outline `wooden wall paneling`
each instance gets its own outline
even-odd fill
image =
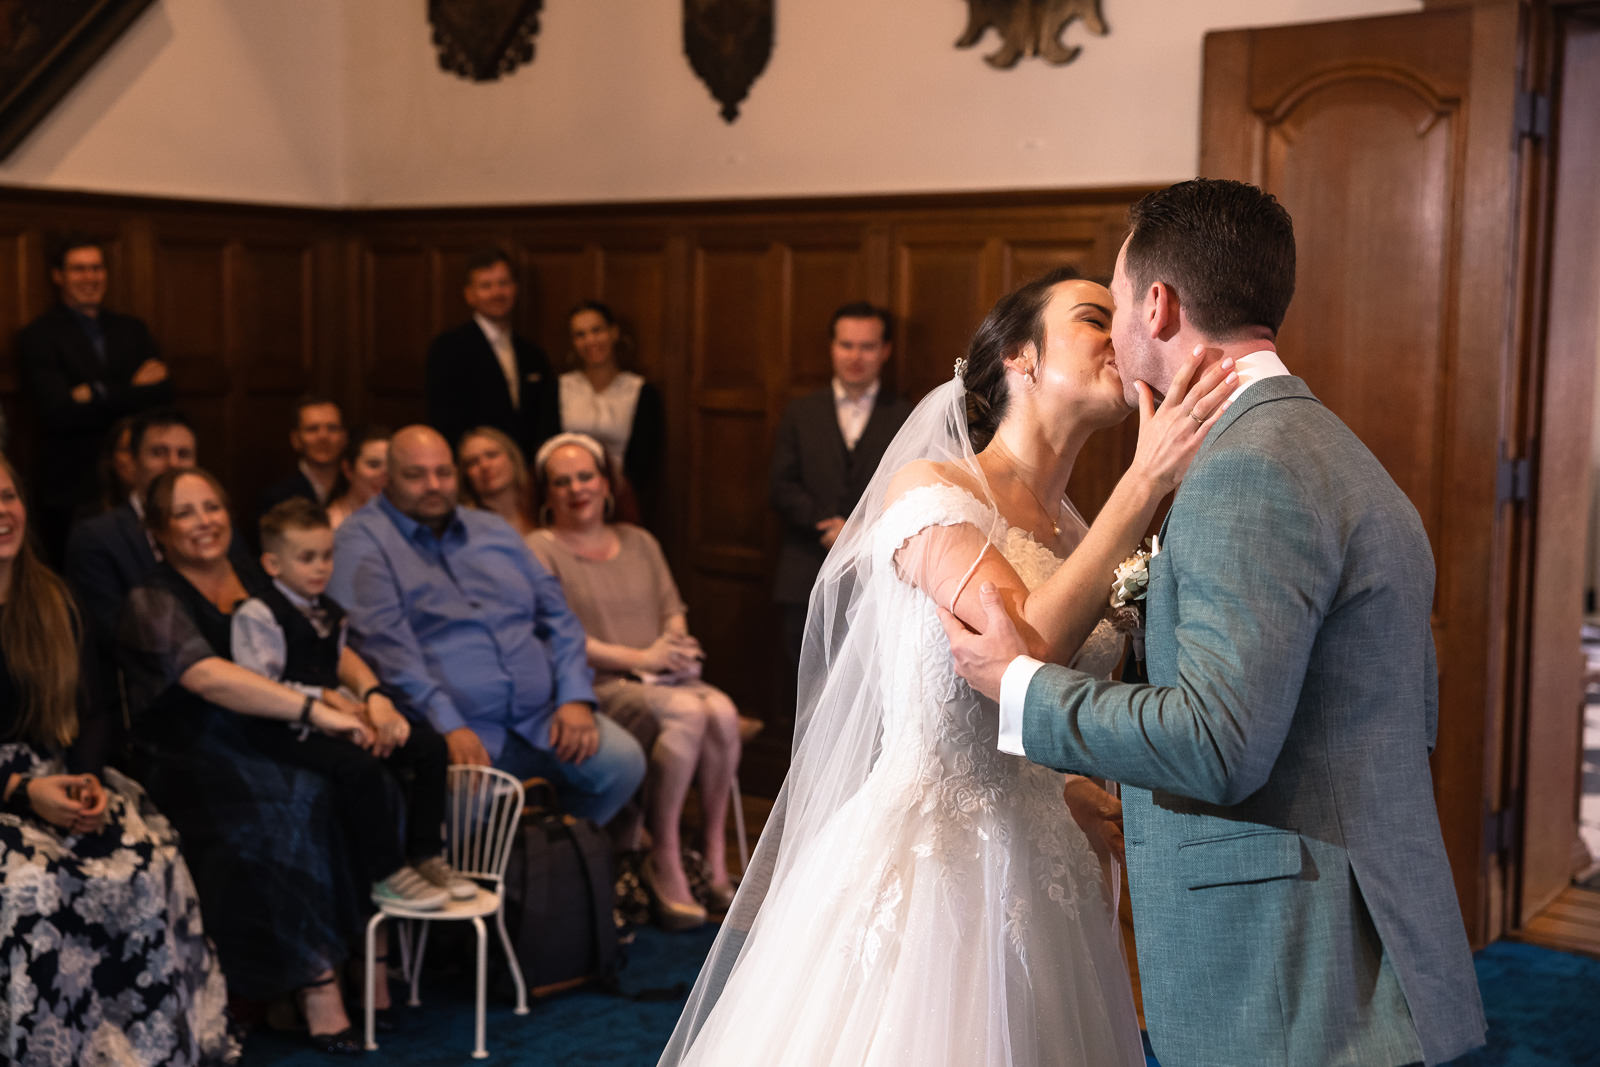
[[[309,240],[288,242],[247,239],[234,245],[238,268],[233,277],[234,295],[230,302],[236,316],[236,366],[229,406],[234,421],[229,428],[234,440],[260,442],[260,447],[240,448],[234,459],[234,485],[243,522],[253,521],[254,506],[262,490],[287,475],[296,461],[287,439],[294,403],[302,395],[320,391],[315,360],[316,331],[315,294],[318,287],[315,251]]]
[[[600,279],[591,296],[607,304],[620,319],[626,348],[620,355],[622,363],[662,388],[665,379],[684,370],[675,360],[681,357],[681,347],[673,345],[669,336],[668,254],[664,238],[660,243],[643,247],[603,245],[598,255]]]
[[[545,350],[556,373],[573,368],[567,314],[579,301],[593,297],[597,289],[601,255],[598,247],[588,242],[575,241],[545,241],[520,247],[520,280],[516,316],[519,330]]]
[[[366,245],[363,260],[363,335],[359,358],[364,369],[363,386],[373,400],[371,418],[396,428],[420,415],[427,343],[439,329],[437,267],[433,251],[419,245],[375,241]],[[397,420],[401,411],[413,413]]]
[[[314,296],[317,285],[314,250],[309,243],[266,244],[247,240],[237,247],[239,268],[236,276],[240,383],[248,393],[299,394],[314,388],[313,373],[315,325]]]
[[[684,534],[691,553],[680,573],[686,599],[694,607],[696,628],[718,681],[746,713],[773,721],[772,672],[780,636],[770,604],[771,517],[766,502],[767,469],[778,384],[787,367],[783,282],[788,276],[786,251],[750,227],[699,227],[689,234],[690,257],[689,384],[687,476],[670,493],[688,504]],[[764,744],[785,744],[781,728]]]
[[[154,312],[148,323],[159,342],[172,376],[179,404],[195,425],[200,463],[218,474],[228,485],[232,479],[227,398],[232,386],[235,357],[235,314],[231,301],[237,290],[231,280],[237,269],[237,257],[230,254],[230,241],[223,235],[198,233],[184,226],[176,232],[163,231],[156,236],[153,252],[154,271],[160,279]]]
[[[788,314],[786,349],[788,353],[787,394],[792,397],[826,386],[832,377],[830,318],[836,309],[847,303],[869,299],[867,254],[863,234],[857,230],[829,239],[788,242]],[[885,372],[885,388],[897,389],[892,362]]]
[[[901,324],[903,381],[900,390],[909,397],[918,398],[951,376],[954,361],[965,354],[968,341],[992,303],[998,283],[988,259],[992,258],[991,240],[980,226],[957,224],[909,224],[896,227],[894,232],[896,293],[893,308]]]
[[[22,227],[0,217],[0,263],[5,263],[4,284],[0,284],[0,338],[11,338],[38,313],[29,305],[29,285],[27,277],[30,260],[36,258],[28,232]],[[19,389],[18,363],[13,357],[0,363],[0,396],[10,397]]]
[[[1207,36],[1201,173],[1254,181],[1280,197],[1295,218],[1300,252],[1298,294],[1280,339],[1286,362],[1367,442],[1419,508],[1433,541],[1439,577],[1435,613],[1441,688],[1441,729],[1432,765],[1441,820],[1468,931],[1481,944],[1487,931],[1484,863],[1485,738],[1498,689],[1499,639],[1487,609],[1507,575],[1494,567],[1497,410],[1506,379],[1504,276],[1509,236],[1504,220],[1468,238],[1477,204],[1490,201],[1503,217],[1508,194],[1510,126],[1499,91],[1478,77],[1512,83],[1515,29],[1484,9],[1452,8],[1412,15],[1215,34]],[[1491,71],[1471,48],[1486,33],[1497,39],[1501,66]]]

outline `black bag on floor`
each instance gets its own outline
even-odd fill
[[[531,996],[546,996],[594,981],[613,982],[620,963],[616,930],[613,920],[614,891],[609,837],[594,822],[557,812],[549,783],[528,784],[528,798],[505,877],[505,915],[508,932]]]

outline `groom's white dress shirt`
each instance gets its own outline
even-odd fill
[[[999,706],[999,730],[997,746],[1000,751],[1025,757],[1022,735],[1025,698],[1034,675],[1045,663],[1026,655],[1018,655],[1008,666],[1003,676]],[[1258,381],[1291,373],[1273,350],[1261,350],[1235,359],[1235,368],[1240,382],[1225,403],[1231,403],[1251,385]],[[1110,581],[1108,576],[1106,587],[1109,595]]]

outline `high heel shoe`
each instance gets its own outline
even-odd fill
[[[708,899],[708,911],[724,913],[730,908],[736,894],[737,885],[731,881],[720,885],[713,883],[707,883],[706,892]]]
[[[335,983],[336,975],[331,974],[324,979],[307,984],[296,992],[296,1005],[302,1018],[306,1022],[308,1043],[319,1052],[330,1055],[348,1056],[363,1055],[364,1045],[354,1026],[348,1026],[336,1032],[319,1034],[310,1032],[310,1025],[305,1010],[306,991]]]
[[[667,899],[660,890],[652,858],[647,855],[640,867],[640,877],[650,895],[654,920],[663,929],[677,931],[692,929],[704,924],[708,917],[706,910],[697,903],[680,903]]]

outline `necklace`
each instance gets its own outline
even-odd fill
[[[1061,532],[1058,520],[1060,509],[1059,503],[1053,515],[1028,484],[1022,477],[1004,445],[997,441],[1000,446],[997,452],[1012,474],[1014,478],[1028,494],[1035,503],[1044,519],[1050,523],[1054,535],[1058,540]]]

